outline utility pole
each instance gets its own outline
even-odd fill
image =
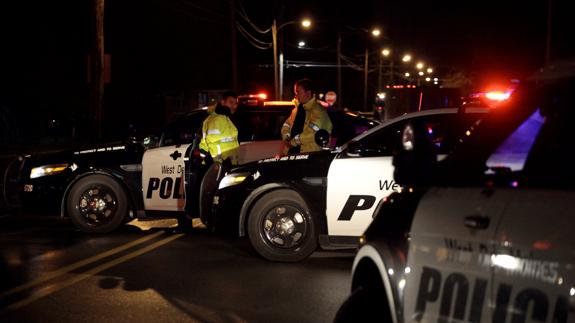
[[[105,78],[104,77],[104,0],[93,0],[93,19],[94,37],[92,40],[92,51],[90,63],[90,100],[89,104],[90,108],[90,117],[95,119],[96,131],[98,138],[102,138],[102,111],[104,87]]]

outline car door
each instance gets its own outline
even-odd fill
[[[521,322],[530,321],[553,322],[565,322],[574,320],[571,307],[575,293],[575,241],[572,236],[575,211],[575,167],[575,137],[568,117],[560,115],[542,116],[538,110],[524,125],[525,129],[522,142],[529,144],[529,149],[524,151],[522,158],[514,158],[512,177],[506,182],[511,184],[506,188],[512,194],[495,239],[498,247],[492,257],[492,265],[494,269],[494,288],[493,296],[495,308],[493,321],[504,321]],[[517,151],[518,140],[506,144]]]
[[[509,199],[509,192],[495,191],[488,187],[442,187],[434,188],[427,192],[418,206],[411,230],[407,264],[410,271],[405,290],[406,321],[416,320],[421,321],[463,321],[480,322],[490,318],[491,312],[489,305],[492,275],[490,265],[490,256],[494,248],[493,241],[499,220]]]
[[[186,204],[186,196],[184,187],[185,183],[186,169],[185,163],[189,157],[192,144],[201,130],[201,126],[203,121],[207,115],[206,111],[201,110],[183,117],[167,127],[163,132],[160,142],[160,147],[147,150],[144,154],[142,161],[142,185],[145,210],[158,211],[184,211]]]
[[[401,187],[394,181],[392,160],[393,152],[400,140],[401,131],[406,122],[423,122],[438,149],[439,158],[443,157],[468,125],[476,121],[484,113],[468,113],[459,115],[451,111],[402,119],[381,128],[377,131],[355,142],[350,142],[331,164],[328,173],[327,200],[326,212],[328,220],[328,235],[333,236],[360,236],[371,222],[374,210],[378,201]]]

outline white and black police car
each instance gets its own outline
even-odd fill
[[[417,153],[429,144],[406,141],[408,148],[396,156],[396,177],[406,189],[388,197],[379,204],[373,221],[360,240],[361,247],[354,260],[352,276],[352,294],[342,306],[335,322],[575,322],[575,240],[573,236],[575,209],[575,132],[572,125],[575,118],[575,60],[549,66],[536,74],[518,88],[507,102],[468,129],[467,134],[448,157],[435,165],[426,165],[426,153]],[[410,172],[419,172],[422,177],[410,177]],[[416,169],[430,169],[429,176]]]
[[[220,181],[218,190],[213,197],[211,217],[207,221],[209,225],[233,232],[240,236],[247,235],[256,251],[262,256],[273,261],[299,261],[309,256],[319,244],[324,248],[335,248],[356,246],[358,238],[370,224],[377,201],[400,188],[393,178],[392,156],[404,125],[412,120],[422,122],[438,147],[440,154],[446,154],[468,127],[486,114],[490,110],[483,108],[471,108],[464,110],[453,108],[426,110],[408,114],[388,121],[355,138],[337,150],[268,158],[232,170]]]
[[[126,222],[135,218],[142,220],[162,218],[177,218],[185,223],[192,217],[198,217],[198,193],[204,172],[197,148],[202,122],[208,114],[207,109],[197,109],[169,124],[159,135],[147,137],[144,143],[133,140],[47,153],[35,153],[24,155],[13,161],[4,173],[4,187],[4,196],[19,197],[10,199],[10,203],[42,209],[60,208],[62,216],[68,216],[79,229],[86,232],[110,232]],[[280,128],[293,109],[293,103],[288,101],[265,101],[255,96],[240,97],[240,104],[232,118],[237,127],[240,144],[239,161],[244,163],[279,154],[282,150]],[[338,133],[338,141],[344,142],[379,123],[364,118],[336,111],[331,116]]]

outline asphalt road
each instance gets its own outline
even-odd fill
[[[92,235],[77,232],[67,220],[56,217],[24,214],[0,215],[0,322],[270,322],[331,322],[350,290],[350,273],[353,260],[353,251],[318,251],[304,262],[293,264],[273,263],[259,257],[245,239],[213,235],[198,225],[191,233],[177,233],[170,227],[175,222],[133,223],[112,234]]]

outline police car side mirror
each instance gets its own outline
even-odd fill
[[[394,179],[399,185],[411,187],[424,186],[431,184],[434,172],[436,170],[437,158],[436,148],[424,126],[415,122],[409,122],[404,126],[399,147],[393,157],[394,175]]]
[[[320,147],[324,148],[328,147],[329,143],[330,136],[329,133],[325,130],[323,129],[319,129],[315,134],[315,141]]]
[[[144,138],[142,144],[146,149],[157,147],[159,142],[159,138],[158,137],[154,135],[151,135]]]

